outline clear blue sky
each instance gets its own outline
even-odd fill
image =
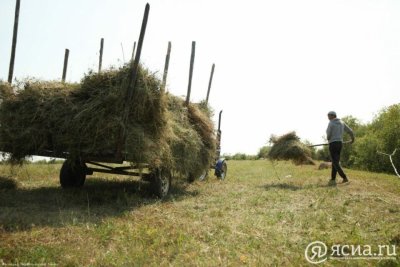
[[[226,153],[244,152],[254,153],[265,144],[271,134],[283,134],[294,129],[304,139],[321,143],[327,124],[326,112],[336,110],[339,116],[352,115],[367,123],[383,107],[400,102],[400,1],[370,0],[304,0],[224,1],[158,0],[150,2],[151,10],[142,55],[143,63],[154,71],[159,71],[161,77],[168,40],[172,42],[172,50],[168,83],[169,91],[177,95],[185,95],[187,86],[191,40],[197,41],[197,45],[193,84],[193,100],[198,101],[205,97],[212,62],[216,67],[210,102],[215,110],[224,109],[222,150]],[[138,37],[144,8],[146,1],[112,0],[57,0],[21,0],[21,9],[15,72],[15,77],[19,79],[30,76],[46,79],[60,79],[65,48],[71,49],[67,81],[79,81],[87,70],[97,68],[100,38],[105,38],[104,66],[119,66],[123,63],[122,44],[126,61],[130,57],[133,43]],[[0,0],[0,79],[7,80],[11,45],[15,0]]]

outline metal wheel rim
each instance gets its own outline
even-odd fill
[[[169,182],[169,178],[168,177],[161,174],[160,173],[160,178],[159,176],[160,182],[160,186],[161,194],[164,196],[168,193],[170,184]]]
[[[207,174],[207,171],[205,171],[201,176],[200,174],[199,180],[202,181],[206,178]]]
[[[222,180],[225,179],[226,176],[227,166],[225,162],[222,167],[221,174],[221,178]]]

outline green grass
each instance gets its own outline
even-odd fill
[[[328,260],[323,266],[400,266],[400,180],[395,176],[350,170],[346,170],[351,181],[348,185],[328,186],[329,170],[318,171],[315,166],[296,166],[286,162],[278,162],[273,165],[268,161],[229,161],[228,178],[222,182],[210,176],[206,182],[196,182],[192,184],[176,183],[171,195],[164,201],[156,200],[147,193],[146,185],[133,178],[99,174],[88,178],[83,189],[63,190],[58,185],[59,164],[30,164],[11,169],[5,165],[0,165],[0,263],[29,263],[34,264],[55,263],[61,266],[170,266],[269,266],[289,266],[308,265],[304,255],[305,248],[312,241],[320,240],[328,245],[337,244],[371,245],[391,244],[397,246],[397,260]]]

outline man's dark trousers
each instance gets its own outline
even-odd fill
[[[342,142],[338,141],[337,142],[335,141],[336,142],[331,142],[329,145],[329,149],[332,161],[332,166],[331,179],[334,180],[335,180],[337,172],[344,180],[347,180],[347,178],[345,174],[340,165],[340,156],[342,148]]]

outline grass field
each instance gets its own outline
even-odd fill
[[[330,246],[334,244],[369,245],[395,245],[397,257],[388,260],[368,259],[355,260],[327,259],[322,266],[400,266],[400,180],[395,176],[347,170],[351,183],[347,185],[328,186],[329,170],[318,171],[315,166],[296,166],[286,162],[261,161],[229,161],[228,178],[222,182],[210,176],[206,182],[177,183],[169,197],[163,201],[155,199],[146,193],[146,185],[128,177],[97,175],[88,178],[82,189],[62,190],[58,183],[59,164],[30,164],[20,167],[0,166],[0,264],[56,264],[60,266],[222,266],[288,266],[309,265],[305,258],[305,249],[310,242],[318,240]]]

